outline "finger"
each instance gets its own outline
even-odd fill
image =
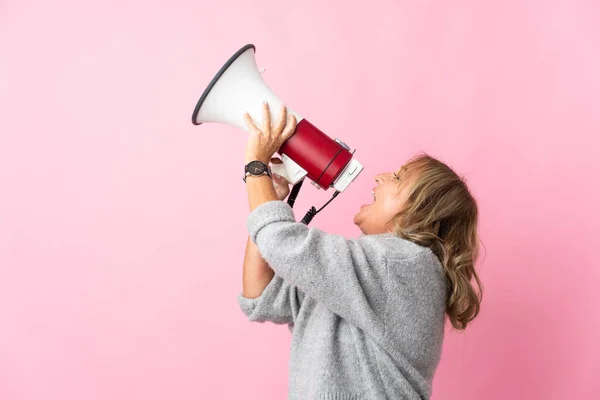
[[[284,162],[281,159],[274,157],[270,159],[273,164],[281,164]]]
[[[259,129],[257,128],[248,112],[247,111],[244,115],[244,119],[246,126],[250,132],[251,133],[260,135],[261,133]]]
[[[283,130],[286,124],[287,116],[287,109],[284,103],[281,106],[279,115],[276,128],[275,129],[274,134],[279,135]]]
[[[270,131],[271,127],[271,116],[270,109],[268,104],[269,103],[265,101],[263,102],[262,115],[262,132],[267,133]]]
[[[286,178],[282,176],[275,173],[274,175],[273,173],[274,178],[278,184],[283,185],[281,186],[289,185],[289,183]]]
[[[274,181],[279,184],[282,185],[288,184],[288,182],[286,178],[272,171],[271,166],[268,166],[270,172]]]
[[[287,123],[283,132],[282,133],[282,138],[284,141],[290,138],[294,133],[297,125],[295,116],[291,114],[289,114],[287,119]]]

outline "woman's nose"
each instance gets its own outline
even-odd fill
[[[375,176],[375,179],[376,183],[380,184],[381,183],[386,179],[389,174],[383,173]]]

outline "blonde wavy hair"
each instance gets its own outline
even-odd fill
[[[392,225],[394,233],[400,237],[431,249],[443,265],[449,294],[446,305],[446,314],[453,327],[458,330],[464,330],[471,321],[479,314],[483,291],[483,286],[475,269],[475,264],[479,254],[479,238],[477,233],[478,219],[478,210],[476,202],[463,179],[444,163],[424,153],[411,158],[401,169],[400,173],[416,174],[406,202],[402,210],[394,216],[388,224]]]

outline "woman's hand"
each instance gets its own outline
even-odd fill
[[[296,128],[296,119],[292,114],[288,115],[286,106],[282,104],[278,119],[274,126],[271,126],[271,116],[269,107],[267,102],[263,102],[263,116],[261,129],[258,129],[254,123],[251,116],[247,113],[244,115],[244,119],[250,133],[245,152],[246,163],[256,160],[261,161],[268,165],[269,161],[282,145],[287,140],[292,136]]]
[[[270,166],[269,165],[269,170],[273,177],[273,183],[278,199],[282,201],[286,199],[290,192],[290,183],[283,177],[272,173]],[[281,159],[273,157],[275,158],[271,158],[271,162],[274,164],[282,164],[283,162]]]

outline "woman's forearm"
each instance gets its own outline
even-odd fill
[[[257,246],[249,236],[247,244],[243,268],[243,296],[249,298],[255,298],[260,296],[265,288],[274,276],[274,272],[263,258]],[[270,177],[264,175],[259,177],[252,176],[247,179],[247,186],[249,203],[251,212],[260,205],[270,201],[279,200]]]
[[[256,298],[260,296],[265,288],[274,276],[274,271],[270,268],[268,264],[262,257],[256,244],[248,236],[248,238],[243,267],[243,296],[247,298]]]

